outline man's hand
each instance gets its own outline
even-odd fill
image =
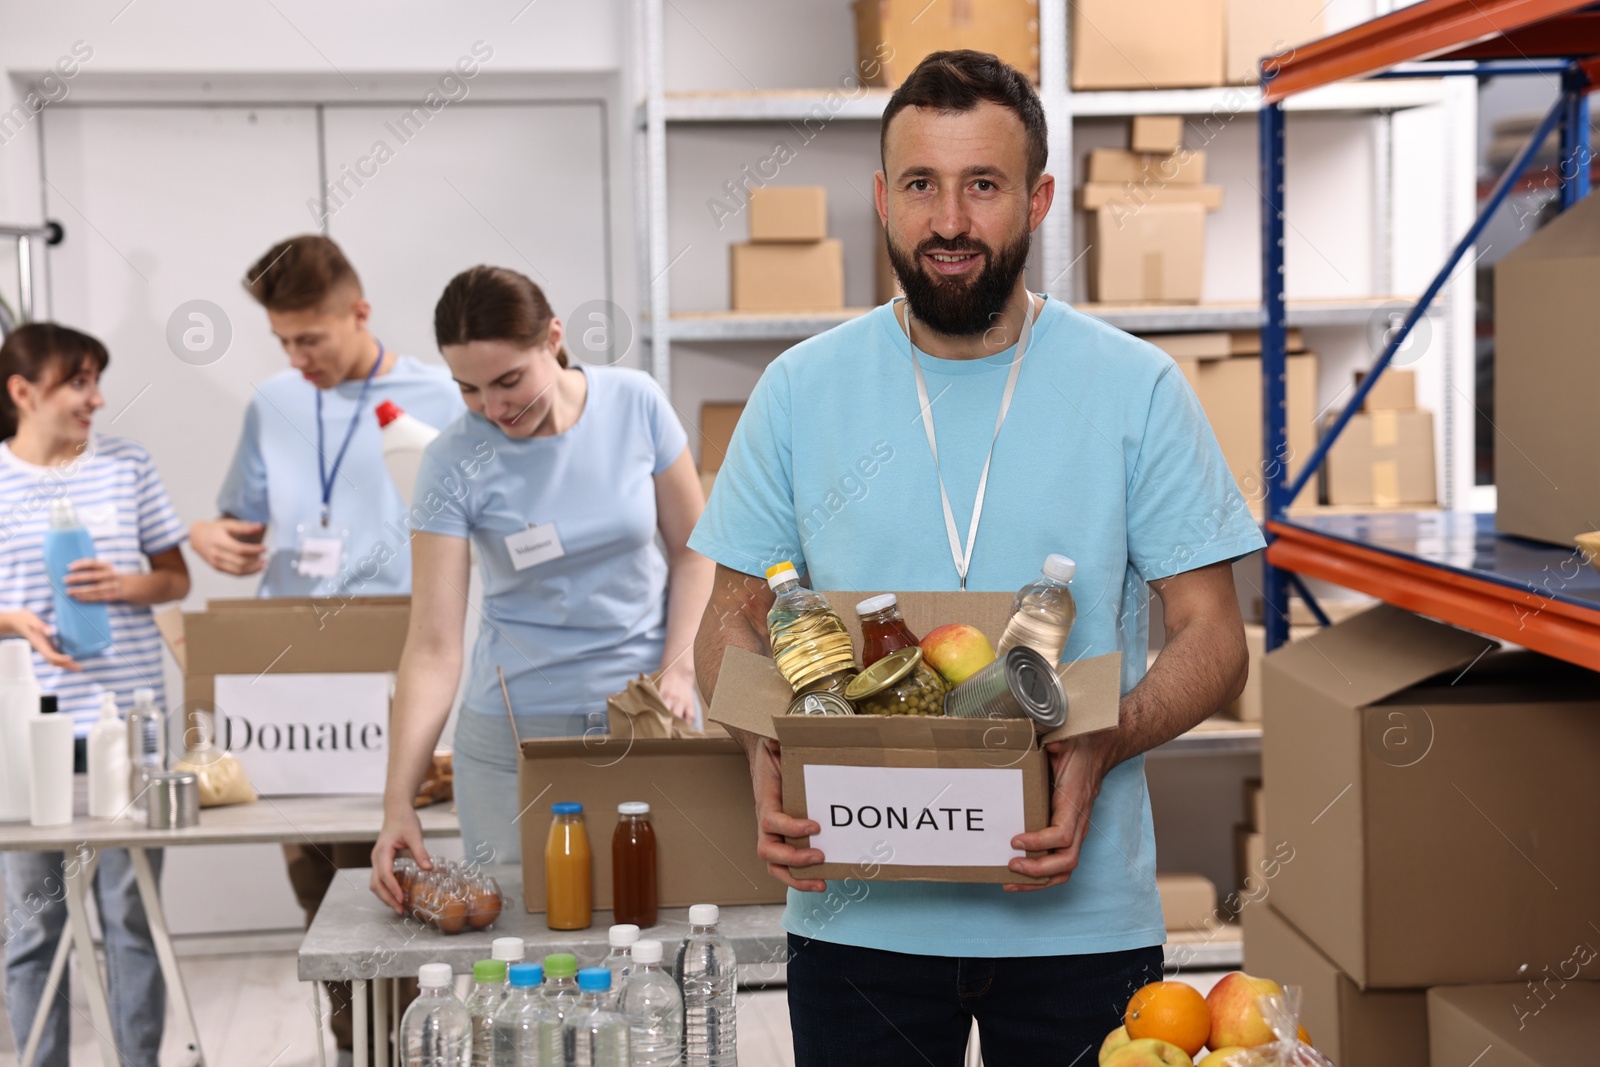
[[[758,823],[757,855],[766,862],[769,873],[788,886],[803,892],[824,892],[827,883],[820,879],[796,879],[790,872],[791,867],[808,866],[824,862],[824,854],[815,848],[799,849],[786,844],[785,837],[809,837],[820,832],[820,826],[814,821],[791,818],[783,812],[780,750],[776,741],[756,737],[756,747],[750,754],[752,777]]]
[[[262,524],[230,518],[197,521],[190,527],[190,545],[206,563],[220,572],[242,576],[258,573],[264,569],[267,546],[258,542],[265,529]]]
[[[1007,892],[1034,891],[1064,884],[1077,866],[1089,825],[1091,809],[1101,787],[1105,773],[1111,768],[1111,731],[1103,731],[1070,738],[1047,745],[1053,781],[1051,823],[1046,829],[1013,837],[1012,846],[1023,851],[1046,851],[1050,854],[1038,859],[1014,858],[1008,865],[1013,872],[1034,877],[1047,877],[1050,881],[1041,885],[1005,885]]]
[[[94,602],[105,603],[126,600],[121,577],[111,564],[99,559],[86,558],[77,560],[70,564],[65,580],[68,593],[72,598],[81,602]]]

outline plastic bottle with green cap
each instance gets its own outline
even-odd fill
[[[579,989],[576,980],[578,969],[576,956],[569,953],[555,953],[544,958],[544,981],[542,993],[545,1003],[553,1013],[553,1022],[543,1030],[544,1038],[543,1046],[544,1063],[553,1064],[564,1063],[564,1048],[561,1023],[565,1016],[576,1008],[579,1000]]]
[[[579,1003],[568,1013],[563,1024],[566,1063],[574,1067],[629,1067],[629,1029],[627,1019],[610,1008],[612,972],[603,966],[581,969],[577,979],[580,992]]]
[[[490,959],[476,961],[473,966],[473,987],[465,1002],[472,1026],[472,1067],[490,1067],[492,1060],[492,1037],[493,1019],[504,990],[506,978],[506,965],[504,961]]]
[[[801,586],[796,568],[790,561],[783,561],[767,570],[766,576],[776,598],[768,614],[769,642],[777,668],[796,693],[828,691],[841,693],[856,672],[855,653],[849,633],[840,617],[821,594]]]
[[[420,994],[406,1010],[401,1023],[401,1062],[409,1067],[468,1067],[472,1042],[472,1025],[467,1011],[452,989],[453,973],[448,963],[423,964],[418,971]]]
[[[494,1017],[492,1063],[498,1067],[503,1064],[517,1066],[552,1062],[542,1056],[548,1033],[560,1034],[560,1017],[542,996],[543,969],[540,963],[515,963],[508,968],[508,985]]]

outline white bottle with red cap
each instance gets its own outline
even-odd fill
[[[439,430],[408,414],[393,401],[385,400],[376,407],[375,412],[380,426],[383,458],[398,493],[407,504],[411,502],[423,451],[439,434]]]

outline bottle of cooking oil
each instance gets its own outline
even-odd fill
[[[792,561],[783,561],[767,570],[767,579],[777,598],[768,615],[769,639],[777,668],[797,693],[824,691],[840,692],[857,672],[851,638],[842,621],[821,594],[802,587]]]

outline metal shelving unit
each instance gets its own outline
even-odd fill
[[[640,278],[646,313],[641,334],[649,348],[649,370],[670,394],[673,342],[798,341],[835,326],[867,310],[854,309],[818,314],[762,314],[730,312],[672,312],[670,274],[673,261],[667,222],[667,139],[673,127],[797,123],[825,114],[829,121],[878,122],[890,94],[888,90],[868,90],[850,95],[819,89],[722,92],[667,92],[664,77],[664,0],[635,0],[639,70],[643,72],[643,96],[635,111],[636,217],[638,224]],[[1260,112],[1265,98],[1259,88],[1239,86],[1175,90],[1072,92],[1068,68],[1068,0],[1039,0],[1040,96],[1050,123],[1050,156],[1062,175],[1074,173],[1073,120],[1159,114],[1232,116]],[[1387,115],[1398,110],[1445,103],[1448,95],[1438,80],[1408,80],[1334,85],[1298,96],[1288,107],[1303,112]],[[1078,306],[1085,311],[1129,331],[1249,329],[1262,326],[1261,309],[1252,303],[1187,306]],[[1054,280],[1049,295],[1069,301],[1075,252],[1071,204],[1064,198],[1038,232],[1040,276]],[[1366,299],[1295,301],[1287,321],[1296,326],[1362,325],[1394,296],[1376,295]],[[1386,245],[1393,227],[1379,219],[1380,242]]]
[[[1300,48],[1268,79],[1260,121],[1261,185],[1272,201],[1263,213],[1263,454],[1278,455],[1286,443],[1284,374],[1286,330],[1292,318],[1284,294],[1284,108],[1301,93],[1319,92],[1352,78],[1377,79],[1446,73],[1560,75],[1562,95],[1488,196],[1485,204],[1296,477],[1281,469],[1267,479],[1267,551],[1263,587],[1268,650],[1287,640],[1289,595],[1292,589],[1326,622],[1299,575],[1328,580],[1403,607],[1589,667],[1600,670],[1600,580],[1580,563],[1569,577],[1576,552],[1496,534],[1491,516],[1449,512],[1407,515],[1294,516],[1287,506],[1317,472],[1332,445],[1475,243],[1485,226],[1552,132],[1560,133],[1563,209],[1590,192],[1589,93],[1600,86],[1600,7],[1591,0],[1426,0]],[[1548,587],[1551,567],[1564,578],[1558,592]]]

